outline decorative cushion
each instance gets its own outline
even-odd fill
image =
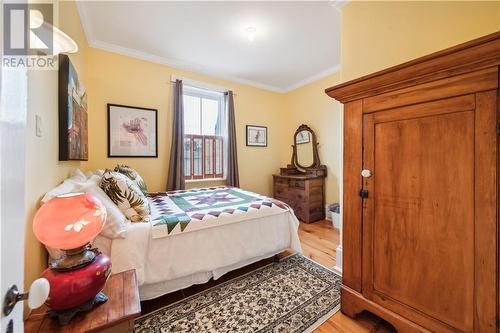
[[[148,199],[146,197],[136,184],[136,183],[126,176],[120,173],[109,170],[106,170],[102,177],[100,186],[108,196],[118,207],[131,222],[146,222],[149,220],[150,208]]]
[[[98,198],[105,207],[107,214],[106,222],[102,231],[101,230],[101,235],[111,239],[118,238],[125,238],[127,227],[130,223],[119,208],[99,186],[101,182],[101,177],[97,175],[92,175],[79,189],[79,191],[91,194]]]
[[[143,193],[143,194],[147,194],[147,188],[146,184],[143,179],[136,170],[126,165],[121,164],[123,165],[117,165],[114,169],[114,171],[123,174],[135,182]]]

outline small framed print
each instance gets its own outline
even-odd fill
[[[158,157],[158,137],[157,110],[153,109],[113,104],[107,104],[108,122],[108,157]]]
[[[309,143],[310,141],[310,132],[306,130],[299,132],[296,136],[296,144],[302,144]]]
[[[248,146],[263,147],[267,147],[267,127],[262,126],[248,125],[246,127],[246,145]]]

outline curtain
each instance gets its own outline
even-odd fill
[[[184,152],[183,148],[184,138],[184,117],[183,94],[183,84],[181,80],[175,80],[173,92],[173,115],[172,138],[171,152],[170,159],[167,186],[167,191],[177,190],[181,190],[185,189],[184,168]]]
[[[239,177],[237,155],[237,144],[236,139],[235,118],[233,92],[229,91],[225,93],[225,104],[227,116],[227,151],[226,184],[229,186],[239,187]]]

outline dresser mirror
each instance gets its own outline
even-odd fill
[[[307,167],[313,165],[314,161],[313,149],[312,136],[311,132],[308,130],[303,130],[295,134],[295,141],[294,143],[296,147],[297,153],[297,166],[305,169]]]
[[[295,131],[294,138],[294,144],[292,145],[293,151],[291,164],[298,169],[305,172],[309,169],[314,168],[320,168],[320,161],[318,151],[318,144],[315,133],[309,126],[303,124]]]

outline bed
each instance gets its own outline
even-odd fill
[[[153,193],[149,195],[152,209],[149,223],[134,223],[129,225],[125,238],[110,239],[99,235],[94,242],[94,246],[111,258],[113,273],[135,268],[140,288],[140,300],[147,300],[197,284],[208,282],[211,278],[217,279],[226,273],[290,249],[301,253],[301,248],[297,232],[299,223],[291,208],[279,201],[240,189],[224,187],[216,187],[173,192]]]

